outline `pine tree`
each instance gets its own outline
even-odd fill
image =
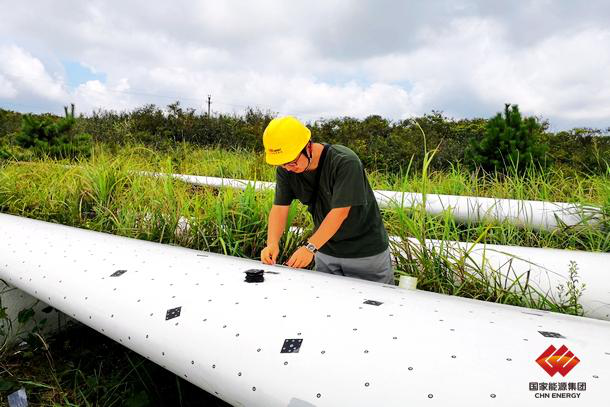
[[[505,104],[504,116],[500,113],[488,121],[484,136],[480,141],[472,140],[467,151],[467,157],[475,167],[479,167],[489,172],[497,171],[505,172],[511,168],[522,174],[530,165],[541,165],[546,151],[546,146],[540,143],[540,135],[544,129],[533,116],[523,119],[517,105]]]
[[[54,158],[66,158],[80,156],[89,154],[91,140],[91,136],[86,134],[75,135],[73,129],[76,122],[74,115],[74,104],[72,104],[70,113],[68,107],[64,107],[65,114],[65,118],[55,119],[46,115],[42,116],[26,115],[23,118],[21,130],[16,139],[17,144],[24,148],[32,149],[36,155],[48,155]]]

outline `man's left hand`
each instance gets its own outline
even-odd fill
[[[314,254],[305,247],[301,247],[295,251],[286,263],[287,266],[297,268],[303,268],[308,266],[314,258]]]

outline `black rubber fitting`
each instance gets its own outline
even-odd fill
[[[245,283],[246,282],[251,283],[255,283],[264,282],[264,270],[258,269],[252,269],[245,271],[246,275]]]

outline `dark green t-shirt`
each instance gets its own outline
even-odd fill
[[[333,237],[318,250],[324,254],[344,258],[355,258],[376,255],[388,248],[388,236],[382,221],[380,211],[360,160],[356,154],[348,148],[340,145],[332,145],[328,148],[323,168],[298,174],[286,170],[278,166],[276,172],[275,205],[290,205],[294,198],[307,206],[312,216],[316,231],[331,209],[351,206],[349,214]],[[315,213],[312,213],[312,197],[316,171],[321,171]]]

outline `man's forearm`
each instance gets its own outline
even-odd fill
[[[331,210],[324,219],[317,231],[313,234],[309,240],[312,243],[318,248],[322,247],[339,229],[349,214],[350,206],[345,208],[336,208]]]
[[[271,210],[269,216],[268,224],[267,245],[269,246],[273,245],[278,244],[284,230],[286,222],[286,217],[284,213],[285,209],[274,206]]]

